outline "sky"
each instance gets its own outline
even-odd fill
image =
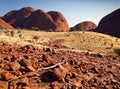
[[[52,11],[58,11],[62,13],[68,22],[70,27],[74,26],[79,23],[85,21],[91,21],[95,23],[96,24],[98,24],[101,19],[108,14],[119,8],[120,8],[120,0],[0,0],[0,16],[2,16],[6,14],[8,12],[12,10],[16,10],[20,9],[24,7],[32,7],[37,10],[37,9],[41,9],[45,11],[45,12]]]

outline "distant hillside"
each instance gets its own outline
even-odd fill
[[[98,53],[109,54],[115,55],[119,53],[120,53],[120,39],[111,36],[105,35],[99,33],[83,31],[77,32],[51,32],[35,31],[22,30],[18,30],[10,31],[1,29],[0,32],[0,41],[6,41],[12,44],[23,45],[30,44],[41,47],[41,48],[47,46],[57,47],[65,49],[63,48],[66,48],[81,51],[98,52]]]

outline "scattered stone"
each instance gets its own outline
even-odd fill
[[[71,78],[76,78],[78,75],[76,72],[72,72]]]
[[[25,82],[18,82],[16,85],[16,89],[23,89],[27,89],[27,85]],[[28,89],[29,89],[29,88],[28,87]],[[25,88],[25,87],[26,87],[26,88]]]
[[[12,70],[10,66],[10,64],[7,64],[3,65],[3,68],[6,70],[11,71]]]
[[[25,77],[20,80],[25,83],[27,85],[29,85],[29,78]]]
[[[30,65],[31,63],[31,61],[29,60],[23,59],[19,62],[20,64],[20,65],[25,67],[26,66]]]
[[[21,65],[17,62],[13,62],[10,64],[10,68],[14,71],[18,70],[19,68],[20,70]]]
[[[10,62],[11,60],[11,58],[9,55],[3,59],[6,60]]]
[[[66,74],[68,73],[68,69],[64,67],[61,65],[59,65],[59,68],[55,68],[53,71],[54,80],[65,82],[64,77],[65,79]]]
[[[1,73],[1,80],[5,81],[9,81],[7,80],[14,78],[14,74],[13,74],[9,72],[5,72]]]
[[[8,89],[8,83],[5,81],[0,81],[0,89]]]
[[[44,48],[42,49],[46,52],[52,52],[52,49],[50,48]]]
[[[27,68],[31,71],[35,71],[35,69],[32,65],[28,65]]]
[[[48,62],[52,60],[50,56],[46,54],[43,54],[42,56],[42,60]]]
[[[52,52],[52,54],[56,54],[56,53],[55,49],[49,48],[44,48],[42,49],[46,52]]]

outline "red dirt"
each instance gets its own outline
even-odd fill
[[[15,46],[2,42],[0,42],[0,89],[51,89],[120,89],[120,57],[105,56],[98,54],[80,53],[71,51],[63,50],[59,51],[53,48],[45,48],[42,50],[30,45],[27,45],[23,47]]]

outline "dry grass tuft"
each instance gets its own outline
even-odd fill
[[[60,44],[67,47],[71,49],[85,51],[96,52],[105,54],[114,55],[118,55],[118,54],[115,50],[115,48],[120,48],[120,39],[115,37],[110,36],[98,33],[92,32],[83,31],[75,32],[51,32],[37,31],[25,30],[21,29],[17,30],[12,30],[0,29],[0,41],[5,41],[10,43],[11,44],[20,45],[24,46],[22,45],[32,44],[39,47],[49,46],[53,44],[55,41],[61,39],[65,41],[61,41]]]

